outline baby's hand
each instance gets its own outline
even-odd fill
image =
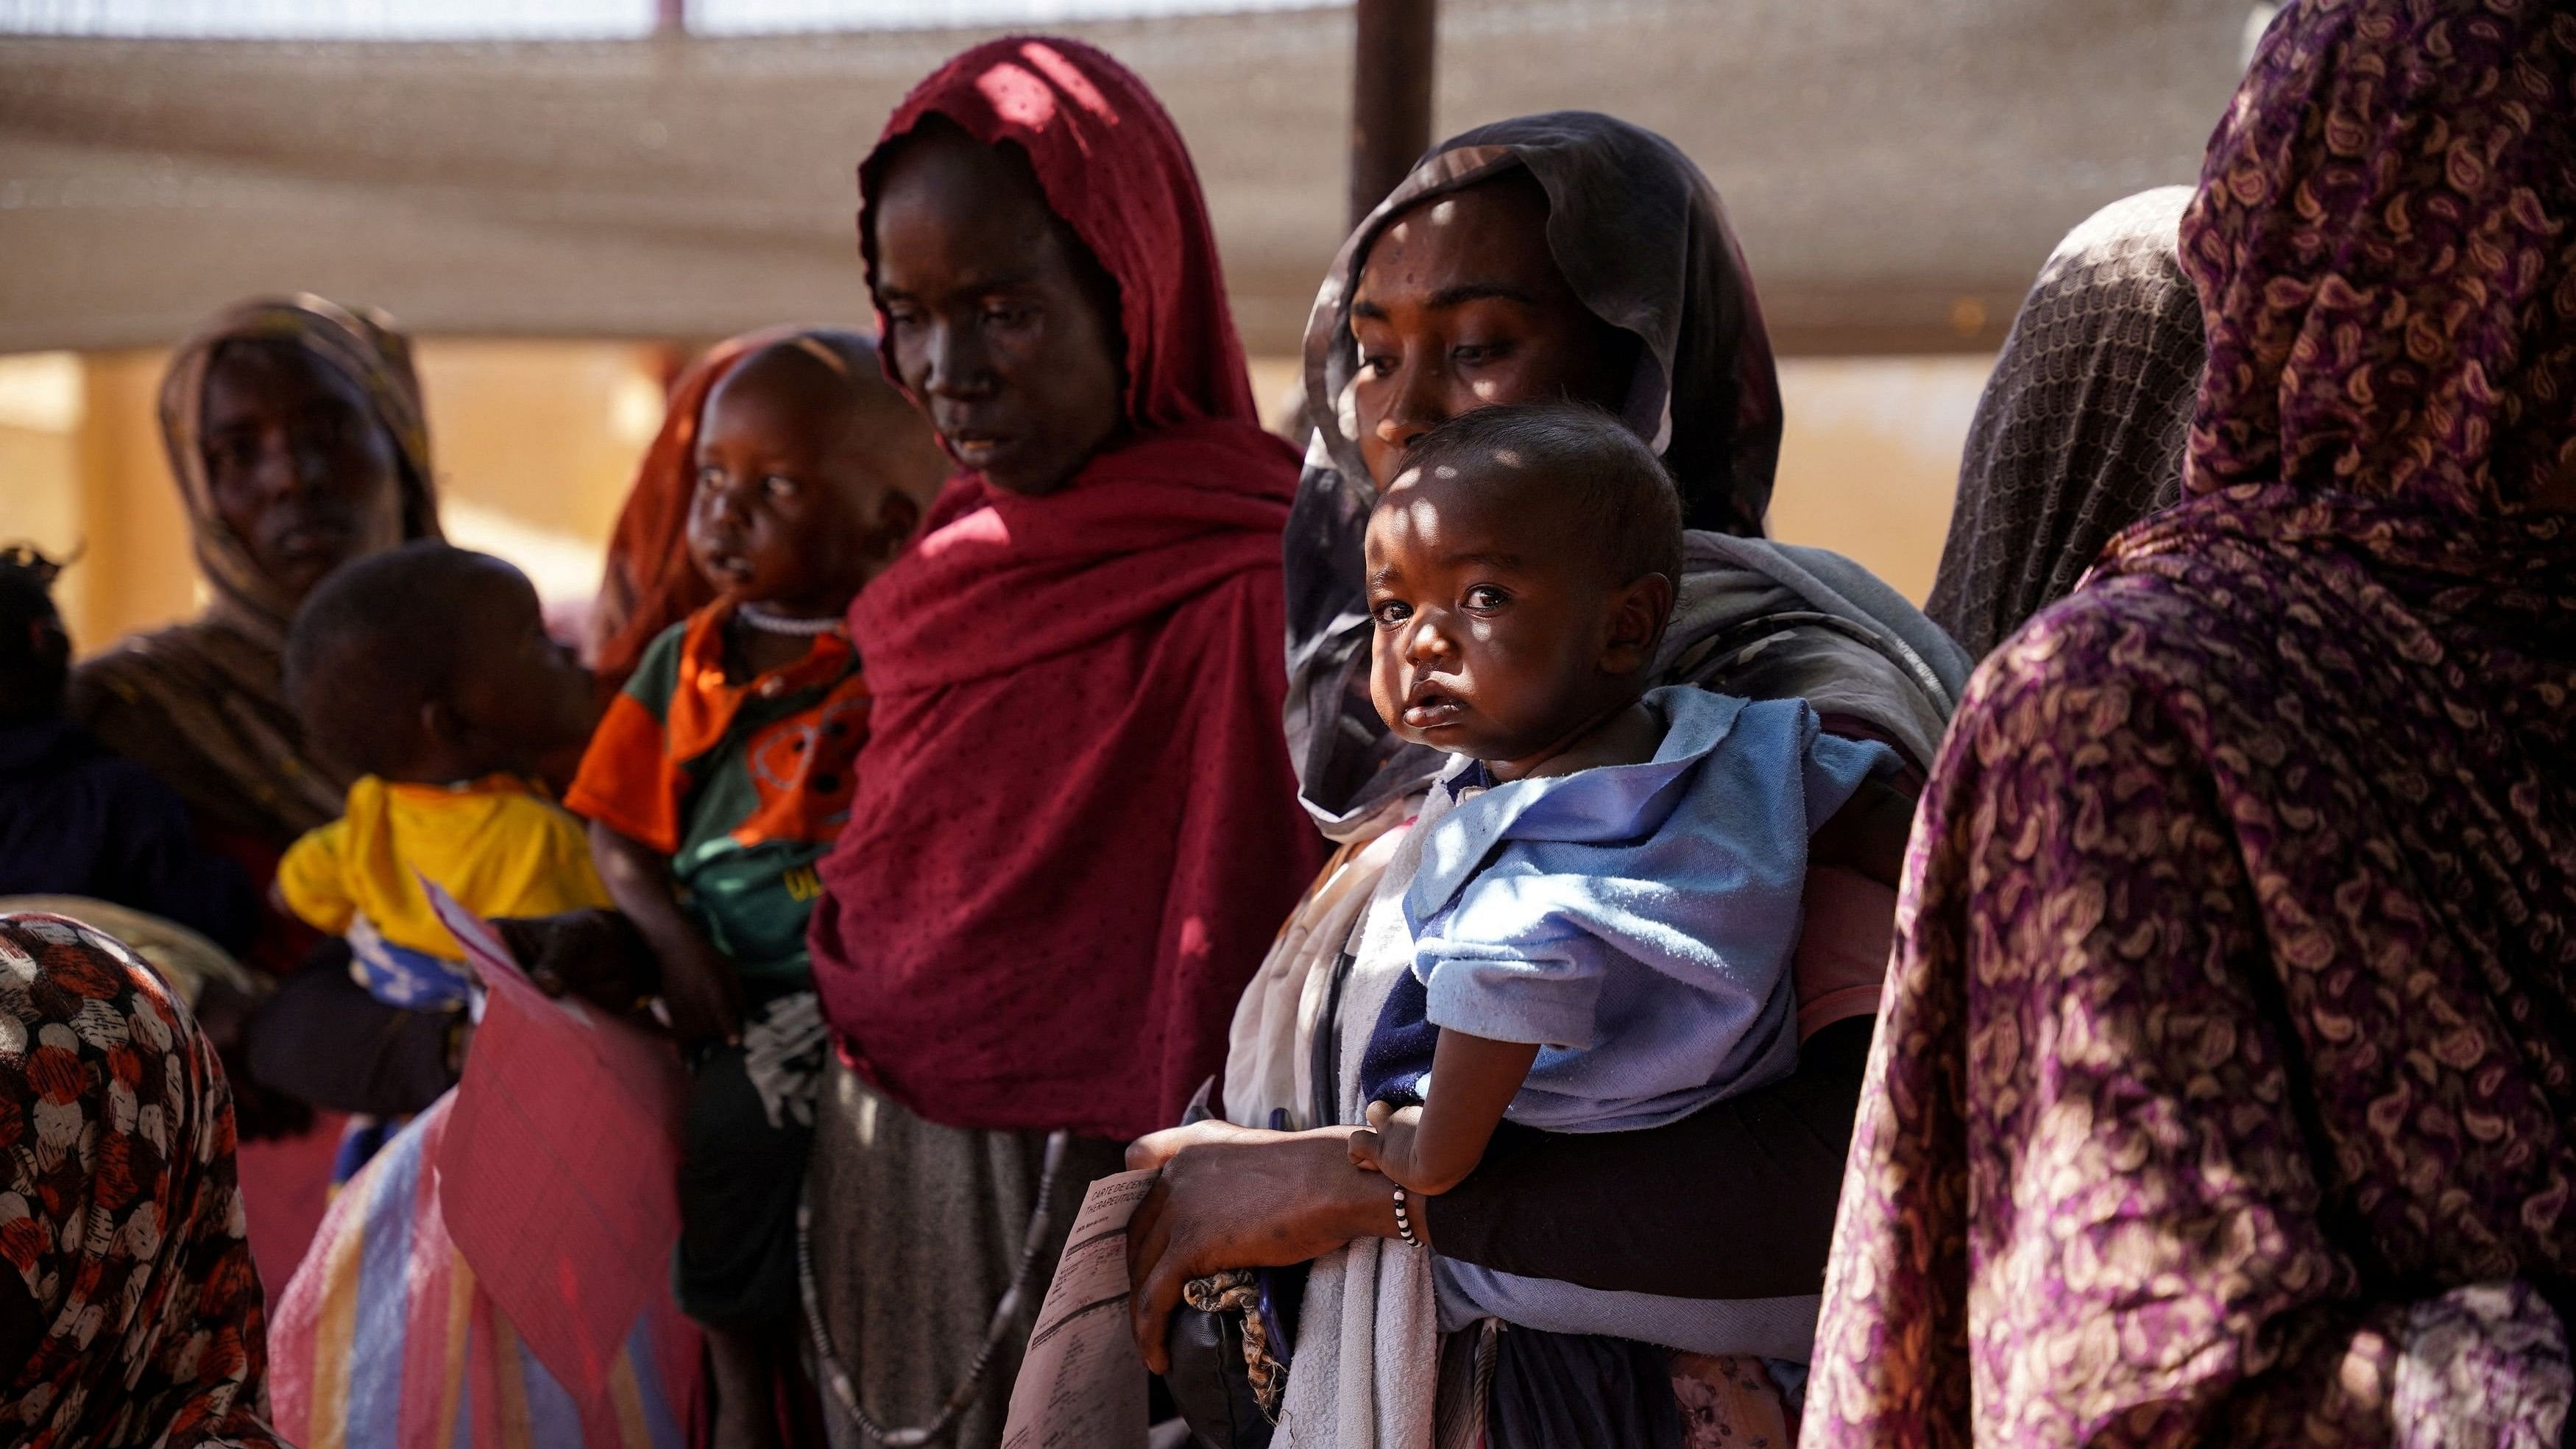
[[[684,1044],[739,1045],[742,1038],[740,981],[733,964],[701,939],[663,960],[663,998],[669,1010],[672,1032]]]
[[[1384,1102],[1372,1102],[1366,1111],[1368,1126],[1352,1132],[1350,1140],[1350,1157],[1355,1166],[1384,1174],[1400,1184],[1410,1186],[1415,1174],[1415,1147],[1422,1108],[1413,1105],[1399,1110]]]

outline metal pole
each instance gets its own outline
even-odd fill
[[[1394,189],[1430,143],[1435,61],[1437,0],[1356,0],[1356,38],[1350,180],[1350,217],[1354,226]]]

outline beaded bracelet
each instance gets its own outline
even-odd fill
[[[1393,1209],[1400,1239],[1409,1245],[1417,1248],[1424,1246],[1415,1234],[1408,1211],[1406,1190],[1397,1186],[1393,1191]]]

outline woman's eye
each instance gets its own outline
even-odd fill
[[[1497,361],[1508,355],[1510,348],[1506,343],[1469,343],[1452,348],[1450,355],[1454,361],[1469,365],[1480,365]]]
[[[1361,357],[1360,368],[1363,374],[1373,379],[1382,379],[1393,374],[1398,360],[1391,355],[1377,354],[1366,354]]]

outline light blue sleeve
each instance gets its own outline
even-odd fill
[[[1619,952],[1565,914],[1568,881],[1500,865],[1472,879],[1452,908],[1429,922],[1416,940],[1415,971],[1427,989],[1428,1018],[1434,1026],[1489,1039],[1582,1050],[1595,1044],[1599,997]],[[1446,928],[1462,920],[1474,923],[1473,940],[1446,934]]]

